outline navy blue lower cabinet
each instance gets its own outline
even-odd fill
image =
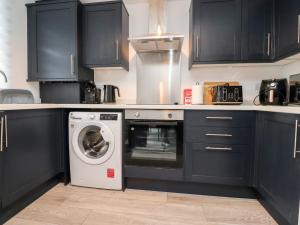
[[[7,135],[7,142],[4,142],[4,150],[0,154],[0,166],[2,174],[1,186],[2,192],[2,207],[4,208],[9,206],[36,188],[49,180],[59,174],[62,170],[61,153],[62,155],[61,126],[60,121],[61,115],[59,110],[24,110],[20,111],[9,111],[5,112],[6,122],[4,130],[4,141]]]
[[[269,113],[261,113],[260,118],[260,126],[258,130],[260,133],[258,157],[258,176],[258,191],[261,196],[261,202],[277,220],[280,225],[298,225],[300,186],[300,155],[295,155],[295,150],[296,152],[300,145],[300,139],[299,135],[295,136],[299,128],[296,121],[300,119],[296,116],[291,114]]]
[[[253,155],[254,132],[253,128],[255,115],[253,112],[223,111],[207,111],[185,111],[184,130],[185,152],[185,180],[192,182],[197,182],[211,184],[216,184],[242,186],[251,186],[252,182]]]
[[[186,178],[188,181],[215,184],[238,185],[247,186],[249,181],[249,165],[248,153],[250,150],[248,146],[238,145],[209,144],[202,143],[191,143],[186,145]]]
[[[3,184],[2,186],[3,182],[3,150],[0,150],[0,212],[1,214],[2,205],[3,189]],[[2,112],[0,112],[0,123],[1,121],[2,116],[3,118],[4,113]],[[1,131],[0,134],[1,136]],[[1,123],[0,125],[1,127]],[[4,146],[3,144],[2,146]],[[1,145],[0,147],[1,149]]]

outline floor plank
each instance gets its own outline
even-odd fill
[[[207,196],[136,190],[117,191],[93,189],[59,184],[22,211],[4,225],[188,225],[275,225],[277,224],[273,219],[257,201],[252,199],[245,199]]]

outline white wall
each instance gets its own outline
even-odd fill
[[[34,82],[26,82],[27,76],[27,28],[26,9],[25,4],[34,1],[32,0],[0,0],[0,25],[1,23],[0,30],[0,70],[4,70],[8,77],[8,84],[3,83],[3,80],[0,76],[0,88],[7,87],[11,88],[30,89],[33,93],[37,102],[39,98],[39,94],[38,83]]]
[[[190,0],[172,0],[168,2],[167,12],[168,24],[168,32],[182,34],[185,36],[183,47],[182,62],[182,89],[190,87],[197,81],[239,81],[244,87],[244,95],[246,102],[250,103],[258,92],[259,84],[262,79],[276,78],[290,74],[290,72],[295,71],[300,67],[300,62],[282,68],[277,66],[237,67],[228,66],[224,67],[200,68],[195,68],[189,71],[188,68],[188,46],[189,24],[189,12]],[[1,4],[5,4],[5,7],[10,9],[9,24],[5,27],[10,30],[9,35],[10,51],[4,54],[0,54],[0,59],[6,57],[6,63],[3,67],[0,60],[0,67],[6,68],[9,76],[9,87],[18,88],[24,88],[32,90],[37,100],[39,96],[37,83],[26,82],[27,76],[27,49],[26,10],[25,3],[32,2],[35,0],[0,0]],[[122,70],[99,70],[95,71],[95,80],[97,84],[113,84],[120,87],[122,96],[121,101],[131,103],[135,101],[136,95],[136,61],[134,49],[130,48],[130,72]],[[130,15],[130,36],[136,36],[148,33],[148,6],[146,0],[124,0]],[[99,0],[82,0],[83,3],[96,2]],[[0,34],[3,33],[1,25]],[[0,85],[3,86],[0,77]],[[0,9],[4,8],[0,4]]]
[[[0,70],[4,71],[7,75],[10,73],[11,63],[10,65],[11,59],[11,55],[10,50],[11,42],[10,37],[11,39],[11,29],[10,25],[11,23],[10,18],[11,6],[8,1],[0,1]],[[0,86],[1,88],[6,87],[9,85],[4,82],[4,79],[1,75],[0,80]]]

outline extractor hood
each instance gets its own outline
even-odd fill
[[[134,37],[128,38],[131,44],[137,53],[154,52],[161,52],[173,50],[174,51],[181,51],[183,41],[184,37],[183,35],[170,34],[166,33],[166,26],[167,22],[166,15],[166,6],[167,0],[148,0],[149,4],[149,33],[150,34],[138,37]]]

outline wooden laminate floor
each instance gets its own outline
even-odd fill
[[[135,190],[128,189],[124,192],[102,190],[68,186],[64,186],[60,183],[5,224],[8,225],[112,225],[268,225],[276,225],[276,223],[260,204],[255,200],[206,196],[158,192]]]

